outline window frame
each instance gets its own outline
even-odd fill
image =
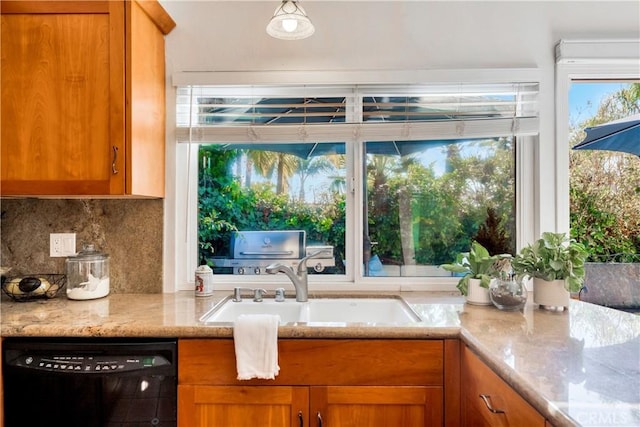
[[[175,118],[176,86],[185,84],[185,78],[192,84],[230,84],[229,79],[235,79],[234,84],[267,84],[277,85],[279,81],[288,84],[302,81],[307,84],[320,76],[312,72],[282,72],[276,81],[272,73],[251,72],[247,73],[177,73],[173,79],[172,96],[168,96],[167,112],[174,115],[168,120],[169,156],[176,160],[170,171],[174,178],[168,185],[166,204],[176,209],[166,211],[165,279],[165,292],[193,289],[197,255],[197,203],[194,189],[197,185],[197,144],[176,144]],[[357,79],[359,84],[379,83],[382,78],[383,84],[400,84],[418,81],[433,83],[455,83],[459,82],[480,84],[510,82],[540,82],[538,69],[499,69],[495,70],[459,70],[385,73],[375,72],[347,72],[349,81],[345,81],[345,73],[335,72],[325,72],[320,79],[312,84],[354,84],[351,79]],[[310,281],[310,289],[317,291],[349,290],[366,291],[455,291],[456,277],[363,277],[362,272],[347,269],[344,281],[322,280],[322,274]],[[534,211],[534,164],[532,152],[536,150],[538,135],[517,138],[516,146],[516,248],[530,236],[535,218]],[[289,283],[283,275],[269,277],[225,276],[217,279],[214,287],[219,290],[229,290],[240,283],[248,285],[258,284],[268,290]],[[348,165],[347,180],[355,188],[362,188],[360,177],[351,170],[352,165],[363,163],[361,144],[367,139],[358,135],[352,140],[347,142],[347,152],[356,159]],[[362,210],[353,208],[362,205],[363,192],[355,192],[354,199],[347,211],[347,226],[358,235],[362,235]],[[355,259],[362,259],[362,248],[347,238],[346,247],[347,255]]]
[[[589,80],[640,79],[640,40],[622,40],[561,40],[556,46],[555,97],[556,112],[555,116],[556,124],[555,128],[556,188],[556,231],[568,233],[570,229],[570,187],[569,156],[570,150],[566,148],[569,140],[569,91],[573,80]]]

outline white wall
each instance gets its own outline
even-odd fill
[[[357,69],[362,70],[444,68],[526,67],[553,68],[553,47],[560,38],[638,37],[640,33],[640,3],[636,1],[534,1],[337,1],[301,0],[302,4],[316,27],[316,32],[311,38],[300,41],[279,41],[268,36],[264,29],[279,1],[178,1],[165,0],[160,1],[177,23],[177,27],[167,38],[167,55],[168,71],[261,70]]]
[[[508,68],[536,68],[540,70],[540,144],[534,152],[536,189],[535,235],[557,227],[556,209],[554,75],[554,48],[560,39],[640,39],[640,1],[616,1],[348,1],[304,0],[300,1],[316,27],[316,33],[308,39],[297,41],[277,41],[266,34],[265,26],[280,1],[199,1],[161,0],[162,4],[178,25],[166,38],[166,53],[168,88],[168,163],[168,189],[165,228],[165,284],[175,283],[176,277],[174,238],[181,239],[184,231],[175,229],[175,216],[184,214],[184,196],[174,195],[176,151],[173,139],[174,114],[171,77],[174,73],[188,71],[274,71],[347,70],[352,71]]]

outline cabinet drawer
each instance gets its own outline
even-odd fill
[[[545,418],[518,394],[505,382],[500,378],[471,351],[467,346],[462,349],[462,394],[463,426],[536,426],[545,427]],[[495,409],[503,412],[495,413],[490,410],[488,405]],[[480,397],[485,396],[487,403]]]
[[[426,341],[408,340],[278,340],[280,374],[273,380],[261,380],[237,381],[234,343],[232,339],[185,339],[179,341],[179,384],[227,385],[250,384],[291,385],[443,385],[444,345],[441,340]]]
[[[302,425],[309,425],[308,409],[309,403],[309,387],[295,387],[279,386],[275,387],[249,386],[223,386],[179,385],[178,390],[178,427],[219,426],[247,427],[260,426],[286,427]]]

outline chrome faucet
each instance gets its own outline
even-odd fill
[[[297,267],[297,273],[294,273],[293,268],[279,263],[271,264],[265,268],[266,272],[270,274],[284,273],[293,283],[296,293],[296,302],[304,302],[308,301],[308,282],[307,261],[329,251],[323,250],[318,251],[310,254],[301,259]]]

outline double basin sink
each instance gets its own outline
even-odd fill
[[[311,298],[306,302],[298,302],[293,298],[278,302],[273,299],[265,299],[259,303],[248,299],[236,303],[229,296],[211,309],[211,310],[201,317],[200,321],[206,324],[224,322],[234,322],[238,316],[248,314],[263,314],[278,315],[281,323],[351,323],[402,324],[420,322],[421,319],[401,297],[353,297]]]

